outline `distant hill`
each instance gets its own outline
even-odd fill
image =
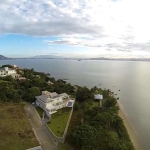
[[[37,55],[39,56],[34,56],[31,58],[36,58],[41,59],[39,58],[44,59],[50,59],[51,57],[51,59],[55,58],[53,59],[58,58],[64,58],[62,56],[52,55]]]
[[[125,61],[150,61],[150,58],[107,58],[102,57],[98,58],[88,58],[85,60],[112,60]]]
[[[2,55],[0,55],[0,60],[3,60],[10,59]]]

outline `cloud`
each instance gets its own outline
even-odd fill
[[[74,4],[72,0],[64,1],[56,1],[40,0],[36,0],[36,2],[31,0],[24,0],[18,1],[8,0],[6,1],[2,1],[0,5],[0,33],[3,34],[8,33],[25,34],[33,36],[56,36],[78,34],[97,34],[97,31],[99,31],[99,36],[102,36],[102,32],[103,30],[101,26],[96,24],[92,24],[86,15],[83,14],[80,9],[81,9],[85,6],[78,5],[77,3]]]
[[[74,46],[87,47],[100,47],[104,46],[99,42],[101,41],[91,38],[85,38],[81,37],[83,38],[79,37],[78,38],[76,37],[77,38],[72,37],[72,38],[71,37],[67,38],[61,38],[57,40],[53,41],[49,40],[43,41],[51,45],[53,44],[60,45],[64,45],[62,44]]]
[[[126,47],[127,49],[138,50],[146,51],[150,51],[150,42],[146,42],[148,43],[126,43]]]
[[[51,37],[55,36],[58,39],[54,40],[45,41],[49,44],[80,46],[97,48],[106,49],[106,51],[111,51],[114,49],[120,49],[123,51],[150,51],[150,46],[149,42],[150,38],[150,21],[148,21],[149,16],[150,12],[149,5],[150,4],[149,0],[93,0],[53,0],[18,0],[20,1],[12,0],[0,0],[0,34],[23,34],[33,36],[47,36]]]

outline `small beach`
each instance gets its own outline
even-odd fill
[[[119,109],[119,113],[118,114],[123,120],[124,124],[126,128],[130,138],[135,148],[135,150],[143,150],[143,149],[139,141],[139,139],[138,139],[136,134],[133,129],[129,123],[128,119],[127,118],[121,109],[118,103]]]

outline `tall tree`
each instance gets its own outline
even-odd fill
[[[76,95],[76,100],[80,102],[89,101],[87,100],[92,99],[92,95],[90,90],[86,87],[82,87],[84,88],[81,87],[79,88],[78,89]]]

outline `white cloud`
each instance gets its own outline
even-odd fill
[[[150,10],[149,8],[150,4],[150,0],[81,0],[35,0],[18,0],[20,1],[12,0],[0,0],[0,34],[7,34],[12,33],[21,34],[25,34],[33,36],[57,36],[59,40],[53,41],[47,41],[47,43],[52,44],[63,44],[75,46],[96,47],[100,48],[99,50],[110,49],[108,50],[120,49],[123,51],[150,51],[150,23],[149,18]]]

